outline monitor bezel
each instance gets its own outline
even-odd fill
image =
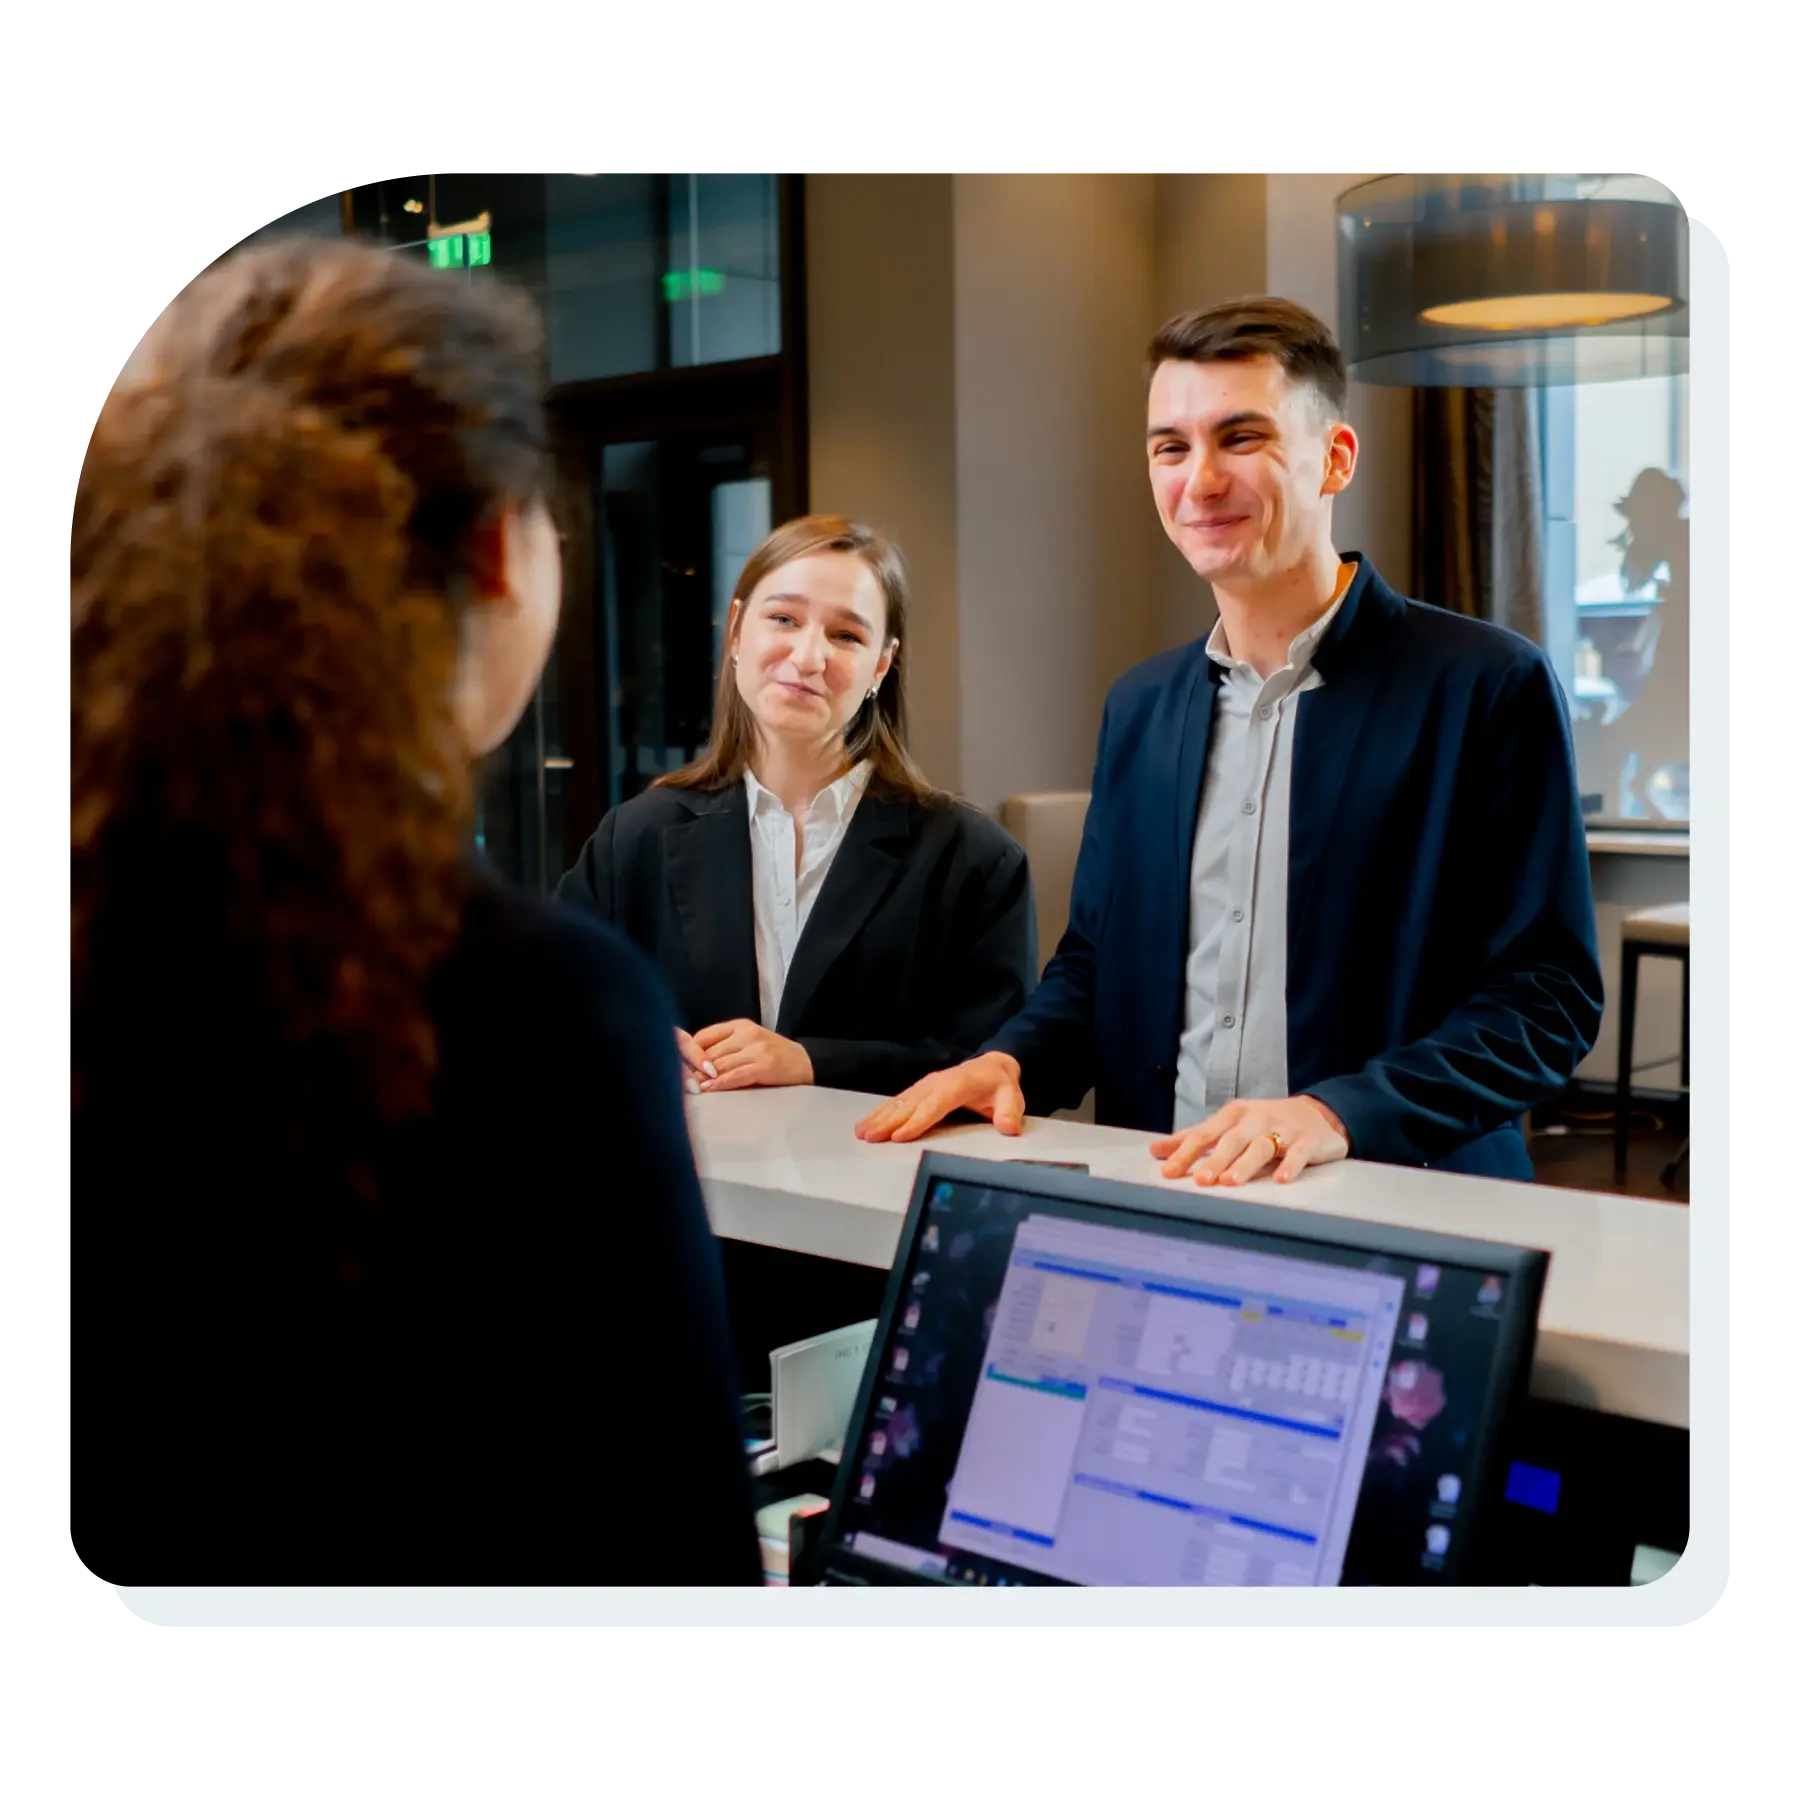
[[[1162,1188],[1046,1166],[1029,1158],[975,1158],[928,1150],[921,1156],[899,1234],[869,1356],[864,1367],[821,1535],[817,1567],[853,1584],[961,1587],[965,1583],[862,1555],[842,1542],[851,1483],[896,1313],[900,1307],[931,1184],[945,1179],[1265,1238],[1287,1239],[1420,1263],[1450,1263],[1507,1277],[1495,1357],[1512,1372],[1483,1408],[1470,1457],[1475,1489],[1463,1502],[1462,1521],[1439,1586],[1457,1586],[1479,1544],[1482,1524],[1491,1514],[1500,1482],[1499,1452],[1507,1425],[1525,1399],[1551,1253],[1543,1248],[1224,1197],[1187,1185]]]

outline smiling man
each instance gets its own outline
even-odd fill
[[[1029,1003],[969,1061],[920,1080],[858,1124],[864,1140],[912,1140],[959,1108],[983,1114],[1006,1133],[1095,1089],[1098,1121],[1154,1131],[1166,1175],[1228,1185],[1352,1157],[1529,1180],[1521,1117],[1564,1085],[1593,1043],[1602,1010],[1590,881],[1566,711],[1548,658],[1524,637],[1396,594],[1362,556],[1333,548],[1333,504],[1357,472],[1343,361],[1327,327],[1294,302],[1264,297],[1184,314],[1166,323],[1150,347],[1147,437],[1149,483],[1164,530],[1218,602],[1211,635],[1132,669],[1108,695],[1066,934]]]

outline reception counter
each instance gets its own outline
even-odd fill
[[[1286,1188],[1262,1181],[1222,1191],[1232,1199],[1533,1246],[1552,1253],[1531,1386],[1534,1397],[1685,1430],[1688,1423],[1688,1208],[1676,1204],[1349,1161],[1308,1172]],[[1018,1139],[974,1123],[937,1130],[920,1145],[864,1144],[854,1137],[853,1124],[877,1103],[875,1098],[816,1087],[744,1091],[689,1099],[689,1118],[709,1213],[720,1237],[879,1269],[890,1266],[923,1147],[974,1157],[1083,1162],[1094,1176],[1163,1187],[1147,1134],[1062,1120],[1031,1119]]]

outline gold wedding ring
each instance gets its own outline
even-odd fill
[[[1274,1147],[1274,1153],[1277,1158],[1284,1156],[1287,1148],[1286,1144],[1280,1135],[1273,1130],[1262,1134],[1267,1137]]]

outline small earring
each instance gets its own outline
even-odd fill
[[[876,698],[878,691],[879,683],[875,683],[868,691],[868,699],[872,700]]]
[[[738,667],[739,663],[739,658],[738,653],[732,653],[731,662],[734,669]]]

